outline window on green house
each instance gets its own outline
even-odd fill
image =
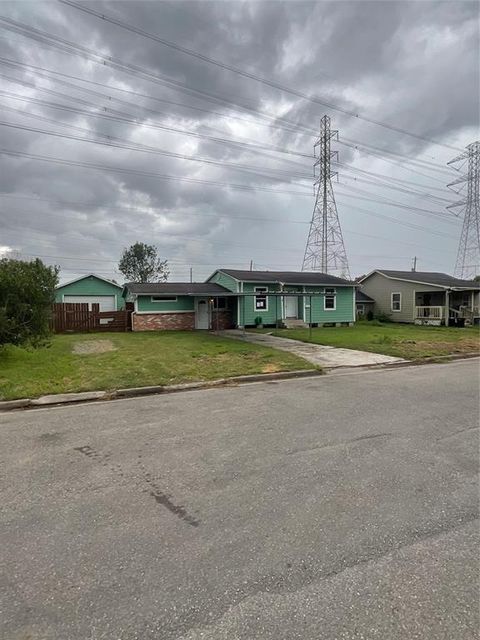
[[[325,288],[324,297],[324,309],[327,310],[335,310],[336,308],[336,289],[334,288]]]
[[[260,311],[268,311],[268,299],[266,295],[255,295],[255,310]],[[267,287],[255,287],[255,293],[261,293],[265,294],[269,291]]]

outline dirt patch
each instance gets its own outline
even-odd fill
[[[274,373],[280,371],[281,369],[280,365],[271,363],[273,364],[268,364],[263,367],[262,368],[262,373]]]
[[[72,353],[79,355],[83,355],[103,353],[116,350],[116,348],[110,340],[106,339],[107,340],[94,340],[78,342],[73,345]]]

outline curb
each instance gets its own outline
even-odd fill
[[[266,374],[252,374],[214,380],[170,385],[161,385],[120,389],[112,391],[99,391],[59,394],[42,396],[36,399],[24,399],[0,401],[0,413],[12,410],[56,406],[101,400],[108,400],[139,397],[153,395],[175,393],[186,391],[238,385],[266,381],[270,381],[309,377],[322,375],[322,371],[318,369],[299,370]]]
[[[480,351],[479,353],[467,354],[454,354],[434,356],[430,356],[425,358],[414,360],[405,360],[397,362],[360,365],[355,366],[325,367],[325,375],[334,375],[346,370],[350,371],[361,370],[381,370],[413,367],[431,364],[447,364],[453,361],[466,360],[480,357]]]

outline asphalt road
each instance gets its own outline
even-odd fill
[[[8,640],[172,640],[296,640],[468,640],[478,638],[478,487],[479,361],[473,361],[340,375],[15,413],[0,414],[1,500],[1,638]]]

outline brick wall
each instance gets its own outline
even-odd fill
[[[230,329],[234,327],[234,325],[231,311],[227,309],[227,310],[212,311],[211,329],[215,331],[217,328],[217,322],[218,324],[218,330]]]
[[[191,330],[195,328],[195,312],[181,313],[173,313],[132,314],[132,331],[161,330]]]

